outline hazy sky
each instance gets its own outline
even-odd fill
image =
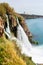
[[[25,10],[25,13],[30,14],[39,14],[43,15],[43,0],[0,0],[0,2],[8,2],[15,10],[16,11],[22,13],[24,13]]]

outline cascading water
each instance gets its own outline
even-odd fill
[[[21,52],[22,50],[23,45],[22,47],[23,43],[24,42],[20,42],[23,40],[18,41],[20,40],[11,35],[9,24],[8,15],[6,15],[7,21],[7,26],[6,31],[4,28],[4,33],[7,35],[10,40],[16,40],[16,42],[17,42],[19,47],[21,47]]]
[[[7,25],[6,32],[10,34],[10,30],[9,23],[8,15],[6,15],[7,21]]]
[[[6,13],[7,22],[7,26],[6,31],[4,28],[4,33],[7,35],[10,40],[16,40],[18,39],[12,36],[10,31],[9,22],[8,15]]]
[[[30,57],[31,53],[30,52],[31,51],[31,48],[32,46],[31,46],[30,42],[28,41],[28,37],[26,35],[22,27],[21,27],[21,25],[19,24],[18,18],[17,18],[18,28],[17,28],[18,30],[17,30],[17,38],[13,37],[11,34],[11,32],[10,33],[9,20],[8,20],[8,16],[6,15],[6,18],[7,18],[7,28],[6,28],[6,31],[4,30],[5,34],[8,36],[9,39],[11,40],[16,40],[17,43],[17,42],[19,47],[21,47],[21,52],[27,54],[28,51],[28,54]],[[21,36],[19,36],[21,34]],[[18,39],[17,39],[18,38]],[[25,40],[25,41],[24,41]]]
[[[18,29],[17,33],[17,37],[21,42],[22,40],[22,50],[23,48],[22,53],[23,53],[27,55],[28,56],[31,56],[33,61],[36,63],[41,64],[39,63],[43,63],[43,47],[42,49],[43,45],[42,47],[38,46],[40,47],[37,46],[37,47],[31,45],[31,43],[30,43],[26,34],[23,29],[19,23],[18,19],[17,17]],[[29,55],[29,54],[30,54],[31,55]]]
[[[18,18],[17,18],[18,28],[17,28],[17,38],[13,37],[11,34],[11,32],[10,32],[10,28],[9,28],[9,20],[8,20],[8,16],[6,15],[7,18],[7,28],[6,28],[6,31],[4,30],[5,34],[8,36],[9,39],[11,40],[15,40],[17,43],[18,46],[21,48],[21,53],[23,53],[26,54],[27,56],[31,56],[32,57],[32,59],[35,63],[39,63],[40,64],[40,63],[43,63],[43,53],[42,52],[43,52],[43,48],[42,48],[43,46],[42,47],[35,47],[31,45],[31,43],[29,42],[27,35],[25,33],[22,27],[21,27],[21,25],[19,24]],[[17,39],[18,38],[18,39]]]
[[[28,39],[28,38],[22,27],[19,23],[18,18],[17,19],[18,26],[17,31],[17,37],[22,43],[22,50],[23,48],[22,53],[23,53],[27,54],[27,52],[30,57],[31,53],[31,50],[32,46],[29,40]]]

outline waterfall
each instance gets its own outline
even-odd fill
[[[21,48],[21,52],[22,50],[22,42],[15,37],[11,35],[9,24],[8,15],[6,15],[7,21],[7,26],[6,31],[4,28],[4,33],[8,36],[9,40],[15,40],[17,45]]]
[[[9,23],[8,15],[6,15],[7,21],[7,25],[6,32],[10,34],[10,30]]]
[[[17,38],[16,38],[13,36],[12,36],[10,31],[9,24],[8,16],[6,14],[7,20],[7,25],[6,32],[4,29],[5,34],[7,35],[10,40],[16,40],[17,44],[21,49],[21,53],[27,54],[27,51],[29,56],[31,55],[30,50],[31,52],[31,47],[32,47],[28,39],[28,38],[23,29],[19,23],[18,18],[17,21],[18,25],[17,30],[18,28],[17,33]]]
[[[22,43],[22,45],[23,51],[21,52],[27,54],[28,52],[28,56],[30,54],[32,46],[29,40],[28,39],[28,38],[22,27],[19,23],[18,18],[17,19],[18,26],[17,29],[17,37]]]
[[[43,62],[43,46],[41,47],[42,46],[37,47],[39,46],[36,47],[31,45],[31,43],[29,41],[27,36],[22,27],[19,23],[18,18],[17,19],[18,26],[17,31],[17,37],[22,43],[22,53],[26,54],[27,56],[31,56],[33,61],[34,62],[40,64],[42,64]]]
[[[28,39],[28,38],[22,27],[19,23],[18,18],[17,19],[18,26],[17,29],[17,38],[15,38],[15,37],[11,35],[9,24],[8,16],[6,14],[7,20],[7,25],[6,32],[4,29],[4,32],[8,37],[10,40],[15,40],[17,45],[20,47],[22,55],[24,52],[25,55],[30,56],[31,56],[33,61],[36,63],[41,63],[39,64],[43,63],[43,46],[41,47],[36,47],[32,46]]]

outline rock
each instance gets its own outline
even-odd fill
[[[13,15],[9,15],[9,21],[12,22],[12,27],[16,26],[17,24],[16,19]]]
[[[22,20],[20,23],[23,28],[29,39],[32,38],[32,35],[27,26],[25,22],[25,20]]]
[[[9,22],[10,26],[9,24],[11,31],[12,32],[13,32],[15,37],[17,37],[17,23],[16,19],[13,15],[9,15]]]
[[[9,16],[8,14],[9,20],[9,24],[11,25],[9,25],[11,30],[17,38],[17,22],[15,17],[11,14]],[[29,39],[32,38],[32,35],[29,30],[26,24],[24,19],[22,18],[18,18],[20,23],[23,28]]]
[[[4,29],[0,27],[0,37],[2,37],[4,32]]]
[[[0,37],[2,37],[4,32],[4,26],[2,18],[0,16]]]

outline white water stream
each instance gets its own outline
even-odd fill
[[[7,18],[7,22],[8,28],[7,26],[6,31],[4,31],[6,35],[7,35],[10,40],[16,40],[17,43],[20,48],[21,46],[21,51],[22,55],[23,53],[27,55],[27,56],[31,56],[33,61],[36,63],[41,64],[43,63],[43,46],[32,46],[28,39],[28,38],[22,27],[19,23],[18,18],[17,19],[18,26],[17,31],[17,38],[13,37],[12,36],[10,31],[9,24],[8,15]]]

